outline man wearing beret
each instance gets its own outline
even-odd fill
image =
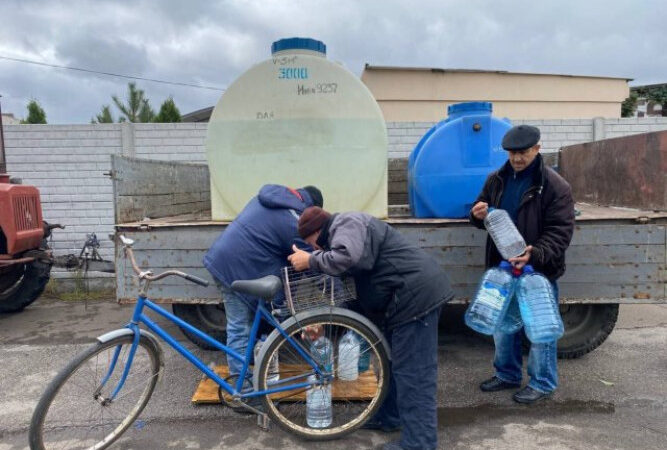
[[[435,449],[437,445],[437,419],[436,408],[437,386],[437,326],[441,306],[453,297],[448,277],[434,260],[422,250],[409,242],[389,225],[367,214],[355,212],[331,214],[317,207],[307,208],[299,219],[298,234],[315,249],[312,253],[293,248],[294,253],[288,258],[297,271],[309,269],[335,276],[353,276],[362,313],[384,330],[391,347],[391,372],[389,392],[378,413],[365,424],[364,428],[385,431],[403,430],[400,441],[385,444],[385,449]]]
[[[570,243],[574,227],[574,203],[569,184],[552,169],[545,166],[539,151],[540,130],[527,124],[512,127],[503,137],[502,146],[508,153],[508,161],[498,170],[489,175],[482,190],[470,211],[470,221],[479,228],[484,228],[483,222],[490,206],[507,211],[528,245],[524,254],[509,260],[518,270],[528,263],[551,281],[558,299],[558,288],[555,281],[565,273],[565,252]],[[530,380],[528,385],[513,395],[514,401],[527,404],[549,397],[558,386],[557,359],[557,341],[544,344],[531,344],[527,369]],[[513,335],[498,333],[494,335],[496,349],[494,359],[495,375],[481,384],[480,389],[486,392],[520,388],[522,379],[522,334],[521,330]],[[487,237],[486,250],[486,268],[499,265],[502,258],[492,240]]]
[[[288,264],[287,259],[295,242],[301,242],[297,232],[298,217],[306,208],[314,205],[322,206],[323,198],[319,189],[313,186],[295,189],[280,185],[269,184],[262,186],[257,196],[253,197],[236,218],[215,241],[205,256],[203,262],[205,266],[221,287],[226,316],[227,346],[244,356],[248,344],[250,332],[258,299],[231,290],[230,286],[233,281],[247,279],[254,279],[269,275],[280,276],[280,269]],[[230,375],[238,375],[241,371],[243,364],[234,358],[228,358],[229,370]],[[262,403],[258,397],[251,399],[247,402],[256,408]],[[245,413],[249,410],[236,406],[235,411]],[[273,302],[281,303],[282,291]],[[249,390],[253,388],[249,385],[244,388]]]

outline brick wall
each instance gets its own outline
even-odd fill
[[[41,192],[45,219],[50,222],[67,225],[66,231],[56,230],[53,240],[53,246],[57,254],[78,253],[85,240],[86,233],[96,232],[102,244],[101,254],[107,258],[113,258],[113,247],[107,236],[113,232],[112,182],[103,173],[110,170],[110,154],[173,161],[206,162],[205,151],[206,123],[183,123],[179,124],[106,124],[84,125],[9,125],[4,127],[8,171],[14,176],[22,178],[25,183],[37,186]],[[529,123],[542,129],[542,143],[545,152],[554,152],[563,146],[607,138],[667,129],[667,118],[631,118],[627,119],[513,120],[514,124]],[[396,122],[387,124],[390,159],[407,157],[423,134],[434,124],[426,122]]]

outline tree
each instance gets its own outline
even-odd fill
[[[110,106],[108,105],[104,105],[103,104],[101,113],[96,115],[96,118],[92,119],[90,123],[113,123],[114,121],[112,115],[110,111]]]
[[[142,118],[145,118],[149,116],[149,112],[152,113],[148,101],[145,97],[144,91],[136,88],[136,84],[133,82],[128,83],[127,104],[124,104],[116,95],[112,96],[113,101],[124,117],[126,121],[133,122],[140,122]]]
[[[145,123],[152,122],[155,116],[155,112],[150,105],[148,99],[144,99],[141,106],[138,117],[140,122]]]
[[[629,96],[624,100],[621,106],[621,117],[633,117],[637,107],[638,100],[638,96],[635,92],[631,92]]]
[[[43,110],[37,101],[33,99],[27,104],[28,116],[26,119],[21,121],[21,123],[28,124],[47,124],[45,111]]]
[[[648,102],[662,105],[662,116],[667,116],[667,87],[666,83],[661,85],[658,85],[642,87],[639,87],[635,89],[638,96],[646,98]]]
[[[160,108],[159,112],[155,117],[153,121],[156,122],[164,123],[181,122],[181,115],[179,110],[176,106],[174,101],[171,96],[163,102]]]

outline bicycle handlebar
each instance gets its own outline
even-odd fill
[[[142,271],[136,262],[132,248],[133,241],[122,236],[120,236],[124,249],[126,255],[129,259],[134,271],[140,279],[145,279],[149,281],[155,281],[173,275],[178,276],[205,287],[209,285],[208,281],[198,277],[176,270],[169,270],[154,276],[150,270]]]

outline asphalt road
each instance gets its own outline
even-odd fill
[[[511,392],[484,394],[476,386],[492,373],[493,346],[462,326],[455,318],[441,332],[439,383],[439,447],[445,449],[667,449],[667,305],[635,305],[622,307],[619,323],[609,339],[596,351],[579,359],[559,362],[561,385],[553,399],[541,404],[527,407],[512,403]],[[27,449],[27,428],[34,407],[47,382],[68,359],[98,335],[122,325],[128,320],[131,308],[106,301],[83,304],[41,299],[20,314],[0,316],[0,450]],[[201,377],[196,370],[172,350],[165,348],[166,373],[141,418],[112,449],[304,449],[373,448],[399,436],[361,430],[342,440],[315,444],[300,440],[274,427],[267,433],[256,427],[254,418],[239,416],[222,406],[193,406],[189,400]],[[205,361],[220,362],[220,356],[212,352],[196,351]],[[175,336],[186,342],[172,326]]]

